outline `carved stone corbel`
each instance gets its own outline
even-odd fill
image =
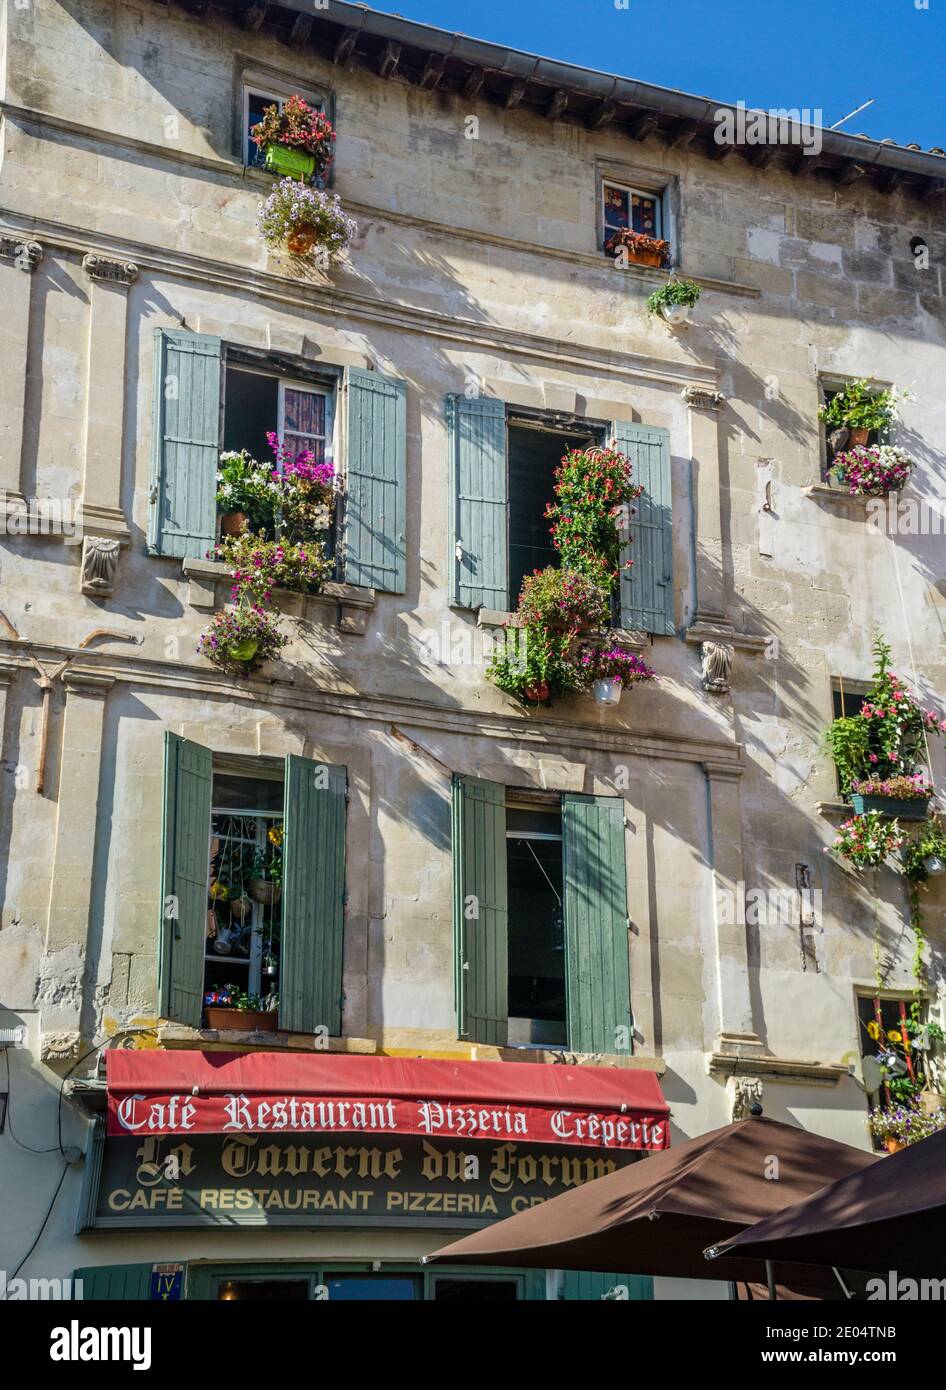
[[[730,692],[735,649],[732,643],[716,640],[705,640],[701,645],[701,671],[703,688],[711,693],[722,694]]]
[[[12,260],[17,267],[30,275],[35,270],[42,260],[44,255],[44,249],[39,241],[18,239],[10,236],[2,236],[0,240],[0,259]]]
[[[683,388],[681,395],[689,407],[716,411],[720,410],[725,400],[724,396],[721,392],[710,388],[693,385],[689,385]]]
[[[749,1118],[752,1105],[757,1104],[761,1105],[763,1096],[763,1083],[760,1077],[754,1076],[739,1076],[732,1079],[732,1118],[734,1122]]]
[[[81,592],[93,597],[108,597],[114,592],[114,583],[121,551],[121,544],[118,539],[100,536],[85,536],[83,540],[81,575]]]
[[[81,1037],[79,1030],[65,1030],[56,1032],[46,1032],[41,1035],[40,1048],[40,1055],[42,1061],[58,1062],[78,1059]]]
[[[127,288],[136,280],[139,272],[137,265],[132,262],[126,262],[104,258],[91,253],[84,255],[82,267],[90,279],[118,285]]]

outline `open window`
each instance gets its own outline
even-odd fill
[[[235,150],[247,168],[263,168],[265,163],[265,153],[257,147],[250,134],[253,127],[261,121],[267,107],[274,105],[281,111],[290,96],[297,93],[313,108],[324,112],[334,124],[334,102],[328,89],[314,88],[286,78],[278,70],[262,68],[244,69],[237,76],[238,97],[235,128]]]
[[[842,444],[835,428],[822,422],[821,427],[822,475],[824,481],[833,482],[833,478],[830,472],[836,454],[849,446],[846,442]],[[829,406],[832,400],[842,392],[848,382],[839,378],[820,378],[819,383],[820,405]],[[890,443],[890,429],[886,428],[869,431],[865,442],[867,446]],[[876,394],[880,394],[884,387],[877,385]],[[869,395],[875,394],[872,389]]]
[[[290,754],[285,760],[219,759],[206,747],[167,731],[165,738],[164,806],[159,974],[162,1016],[195,1028],[202,1027],[206,995],[227,984],[243,994],[262,996],[283,1030],[338,1036],[341,1032],[347,784],[346,769]]]
[[[455,898],[456,989],[459,1037],[496,1046],[567,1047],[575,1051],[613,1053],[631,1050],[624,804],[620,798],[566,794],[539,797],[475,777],[457,775],[453,787],[453,839]]]
[[[657,192],[621,184],[608,179],[601,179],[601,204],[602,246],[606,245],[615,232],[625,228],[656,239],[665,237],[662,198]]]

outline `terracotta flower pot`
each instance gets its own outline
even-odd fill
[[[268,880],[256,879],[251,879],[248,884],[248,891],[251,898],[256,902],[265,906],[275,906],[279,901],[281,890],[280,886]]]
[[[884,1147],[888,1154],[893,1154],[901,1151],[907,1147],[901,1140],[891,1137],[884,1138]]]
[[[242,510],[223,514],[221,520],[221,534],[231,536],[240,534],[246,528],[248,517]]]
[[[299,223],[287,237],[287,248],[292,255],[306,255],[315,245],[317,236],[316,229],[312,223]]]
[[[242,1031],[273,1032],[277,1030],[278,1015],[276,1011],[241,1010],[229,1007],[207,1006],[205,1011],[208,1028],[226,1031]]]
[[[847,443],[847,447],[859,445],[866,445],[869,438],[869,429],[862,427],[849,427],[849,438]]]
[[[627,252],[628,260],[633,263],[659,268],[661,264],[662,258],[660,253],[655,251],[641,250],[636,250],[627,246]]]
[[[547,682],[541,681],[527,688],[524,692],[524,698],[528,701],[538,703],[548,700],[550,693],[550,688]]]

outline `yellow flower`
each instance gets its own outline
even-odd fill
[[[887,1033],[887,1040],[892,1043],[901,1043],[903,1040],[899,1031],[891,1029]]]
[[[872,1040],[879,1041],[880,1037],[880,1031],[879,1026],[876,1021],[872,1021],[867,1024],[867,1031]]]
[[[283,829],[280,825],[270,829],[267,837],[270,843],[276,847],[281,847],[283,840]]]

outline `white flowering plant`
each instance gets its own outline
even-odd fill
[[[271,246],[287,245],[294,254],[306,254],[313,251],[329,263],[336,262],[351,243],[357,231],[357,223],[343,211],[337,194],[311,188],[292,178],[284,178],[277,183],[272,192],[259,206],[258,228],[263,239]]]

